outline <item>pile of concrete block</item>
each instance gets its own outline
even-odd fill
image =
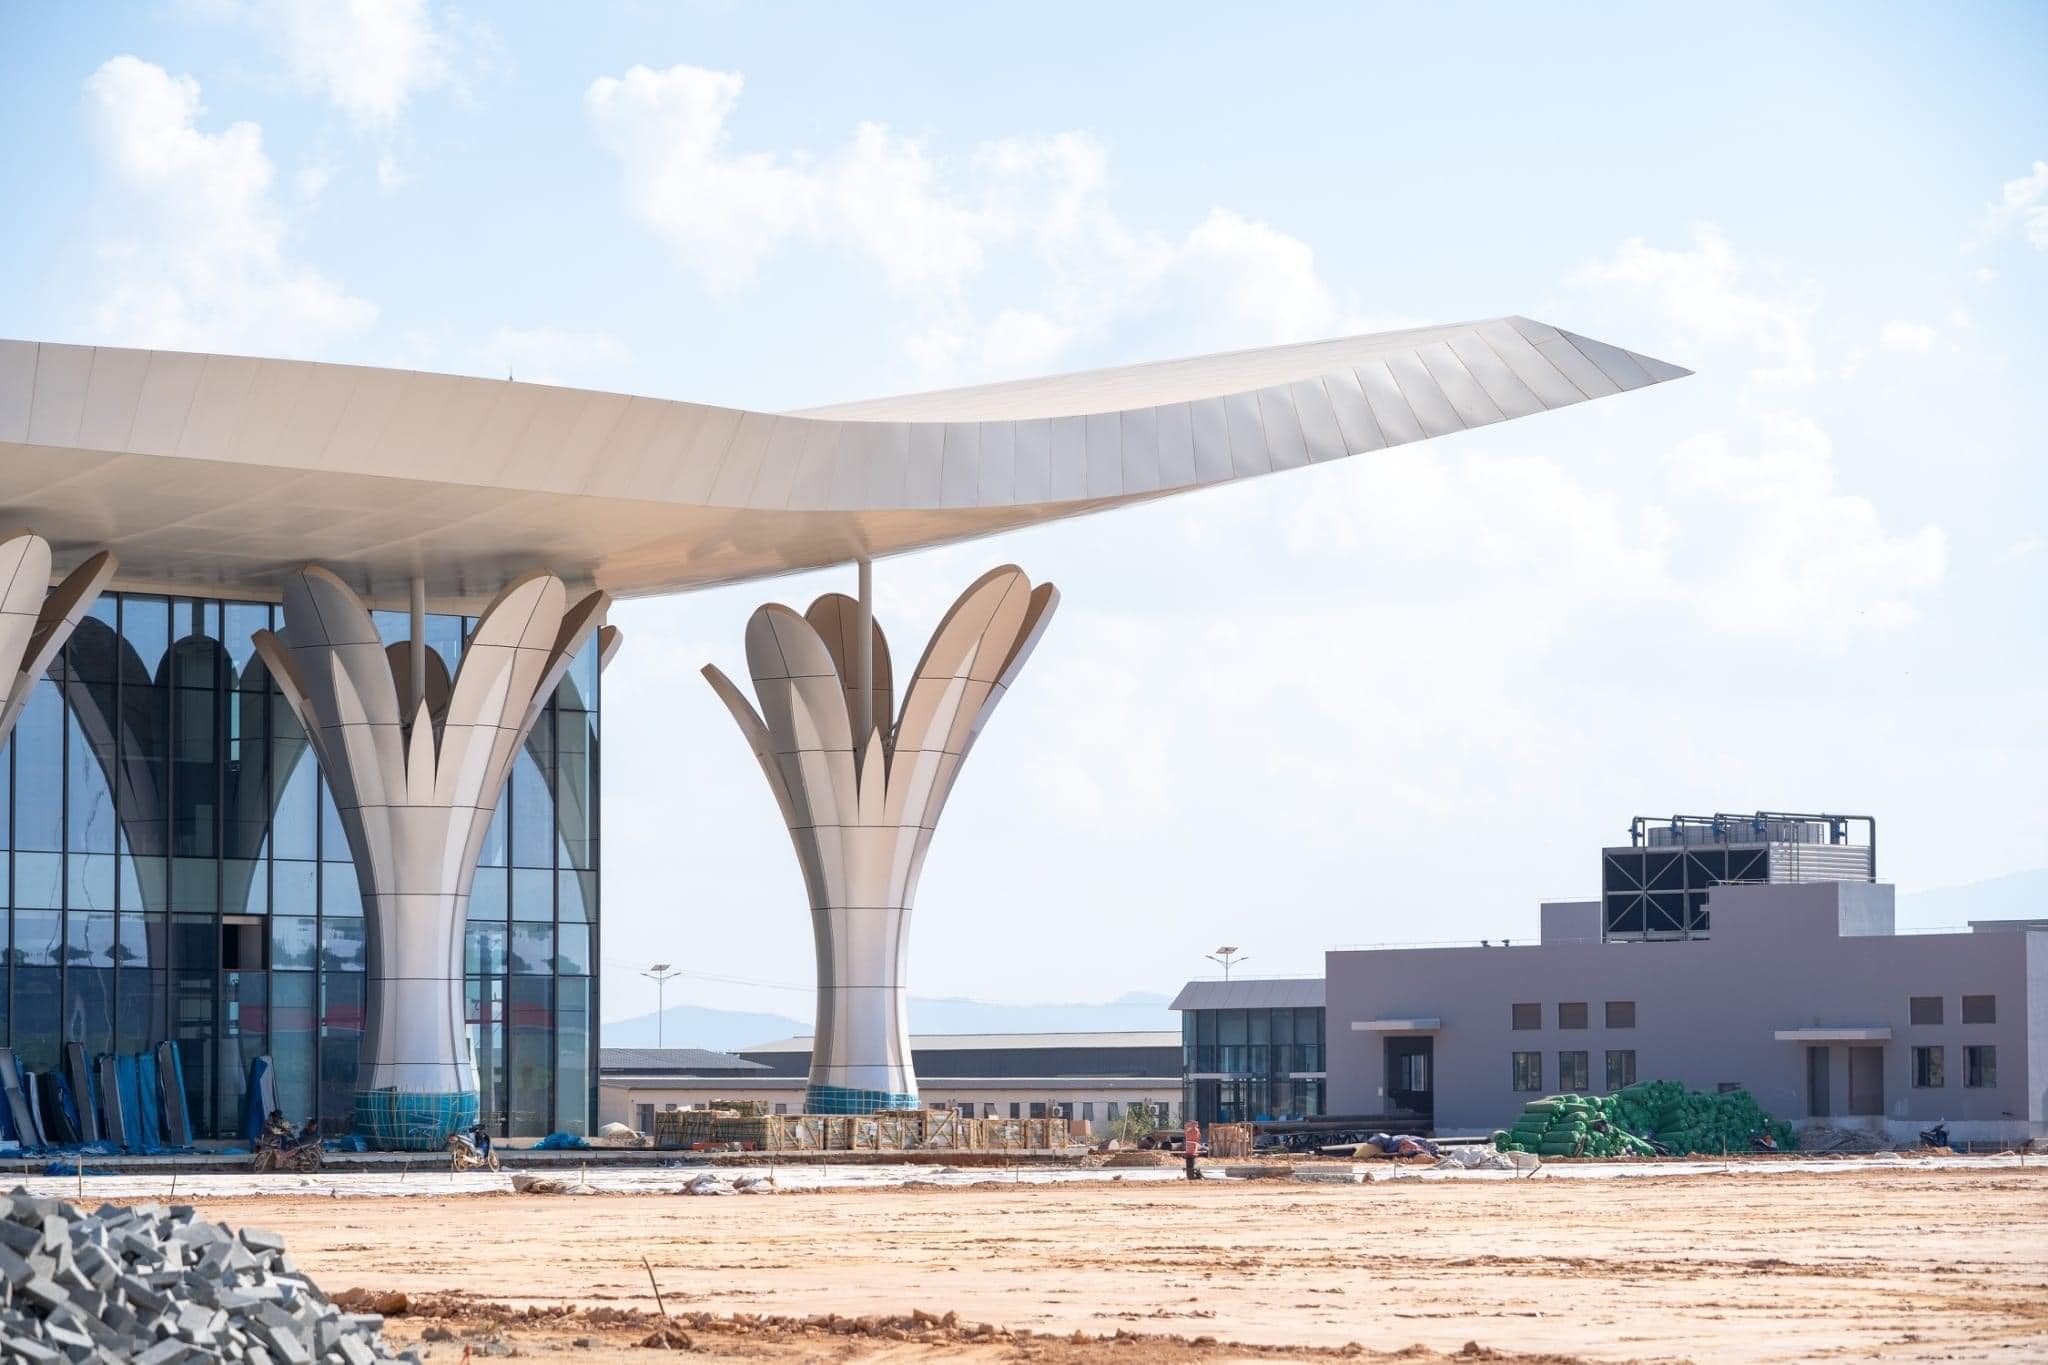
[[[247,1361],[263,1365],[364,1364],[417,1358],[390,1352],[381,1339],[382,1317],[340,1311],[293,1264],[279,1236],[247,1227],[239,1233],[198,1217],[189,1205],[103,1206],[90,1215],[61,1200],[32,1197],[19,1190],[0,1198],[0,1359],[37,1363],[102,1361],[160,1365],[205,1361]]]

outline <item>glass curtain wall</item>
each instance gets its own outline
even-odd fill
[[[1184,1112],[1204,1123],[1310,1117],[1324,1112],[1324,1009],[1308,1007],[1263,1009],[1189,1010],[1183,1012]]]
[[[79,1041],[90,1056],[177,1042],[195,1134],[231,1137],[239,1128],[249,1061],[270,1055],[281,1108],[295,1119],[314,1115],[331,1135],[350,1127],[366,994],[367,946],[360,890],[339,820],[304,735],[248,641],[277,611],[268,605],[115,593],[102,598],[33,692],[0,761],[0,926],[8,953],[0,981],[0,1026],[25,1067],[53,1069],[66,1042]],[[503,1136],[585,1131],[594,1108],[598,812],[598,686],[594,641],[559,688],[520,759],[476,878],[465,964],[471,1038],[482,1079],[485,1119]],[[432,615],[428,641],[455,670],[470,619]],[[409,633],[404,614],[376,614],[387,643]]]

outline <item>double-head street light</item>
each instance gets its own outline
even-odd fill
[[[1221,964],[1225,981],[1229,980],[1232,966],[1248,959],[1248,955],[1239,955],[1237,947],[1232,946],[1218,947],[1215,954],[1204,955],[1210,960]]]
[[[650,969],[640,974],[655,981],[657,985],[657,1048],[665,1046],[665,984],[668,979],[681,974],[681,968],[671,968],[670,964],[659,963],[651,965]]]

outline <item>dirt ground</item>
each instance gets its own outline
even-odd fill
[[[589,1361],[647,1361],[642,1341],[658,1331],[701,1358],[776,1361],[1201,1361],[1332,1358],[1583,1360],[2048,1360],[2048,1162],[2038,1169],[1909,1169],[1597,1180],[1399,1181],[1328,1187],[1273,1181],[839,1190],[754,1197],[480,1195],[381,1199],[250,1198],[204,1202],[206,1216],[283,1231],[298,1262],[327,1289],[406,1294],[410,1311],[390,1318],[388,1335],[446,1362],[508,1354]]]

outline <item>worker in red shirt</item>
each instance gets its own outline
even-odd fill
[[[1189,1181],[1201,1178],[1196,1165],[1201,1143],[1201,1128],[1198,1122],[1189,1117],[1184,1124],[1183,1135],[1186,1177]]]

